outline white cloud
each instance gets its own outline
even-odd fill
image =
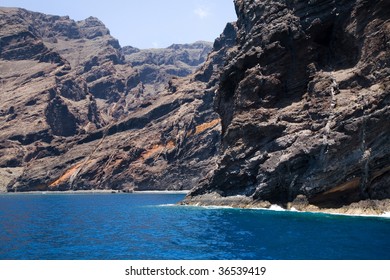
[[[194,10],[194,12],[199,18],[203,19],[211,15],[210,14],[210,13],[208,8],[202,7],[198,7],[198,8]]]

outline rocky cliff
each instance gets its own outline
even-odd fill
[[[190,189],[216,164],[214,158],[219,146],[219,117],[212,109],[213,92],[207,84],[192,77],[184,78],[178,85],[174,75],[187,75],[204,61],[210,48],[209,44],[202,42],[186,45],[174,45],[166,50],[142,51],[130,47],[121,48],[117,40],[110,36],[109,30],[97,19],[92,17],[77,23],[67,17],[51,16],[19,9],[0,8],[0,128],[0,190],[14,191],[104,189]],[[174,58],[176,53],[181,53],[181,57]],[[146,64],[154,66],[146,70]]]
[[[246,207],[266,207],[273,203],[301,209],[336,208],[366,200],[381,200],[390,198],[390,7],[390,2],[383,0],[376,1],[354,0],[337,1],[331,0],[260,1],[254,0],[234,0],[238,16],[236,44],[227,51],[214,106],[221,117],[222,131],[221,155],[218,162],[218,168],[198,187],[189,194],[184,203],[191,204],[203,204],[232,205]]]
[[[176,44],[164,49],[139,49],[127,46],[122,49],[127,65],[134,70],[134,74],[127,84],[130,90],[133,92],[131,100],[127,100],[127,107],[136,108],[145,101],[165,91],[170,80],[174,77],[185,77],[196,71],[205,61],[212,48],[212,43],[208,42],[201,41],[190,44]]]
[[[183,204],[224,205],[244,207],[268,207],[273,204],[305,210],[336,209],[347,206],[348,211],[371,212],[389,211],[390,185],[390,92],[390,12],[389,1],[344,0],[281,1],[234,0],[239,21],[228,24],[200,69],[185,78],[170,78],[170,74],[183,75],[197,62],[203,62],[201,47],[172,46],[162,54],[152,50],[143,51],[130,47],[122,48],[100,21],[92,18],[77,23],[65,17],[48,16],[22,10],[2,9],[0,31],[1,105],[0,110],[0,187],[9,191],[89,189],[192,189]],[[162,81],[166,86],[156,85],[155,81]]]

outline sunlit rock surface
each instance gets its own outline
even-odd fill
[[[299,197],[304,197],[307,204],[322,208],[336,208],[366,199],[377,200],[390,198],[390,1],[331,1],[327,0],[307,1],[260,1],[236,0],[235,4],[238,15],[236,44],[227,52],[214,105],[221,118],[222,130],[221,155],[218,162],[218,168],[198,187],[189,194],[185,203],[196,204],[256,205],[279,204],[288,207]]]

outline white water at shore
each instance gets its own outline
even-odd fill
[[[253,210],[270,211],[279,212],[289,212],[305,214],[306,213],[324,215],[346,216],[353,217],[363,217],[386,218],[390,218],[390,212],[387,212],[383,214],[377,215],[371,214],[373,215],[365,214],[355,214],[341,213],[337,213],[322,211],[300,211],[294,208],[294,207],[290,209],[286,209],[278,205],[274,204],[272,205],[268,208],[260,208],[256,207],[250,208],[241,208],[229,206],[205,205],[179,205],[173,204],[175,205],[160,205],[163,206],[177,206],[194,207],[198,207],[208,209],[230,209]]]

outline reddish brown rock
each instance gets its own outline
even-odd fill
[[[214,168],[220,133],[219,117],[212,109],[213,90],[204,83],[190,78],[168,82],[174,74],[187,75],[206,59],[211,44],[204,42],[185,45],[174,45],[167,49],[157,50],[136,50],[137,54],[131,55],[128,48],[122,49],[117,40],[110,36],[109,30],[97,19],[92,17],[83,21],[75,22],[67,17],[51,16],[19,9],[1,8],[0,13],[0,99],[0,190],[17,191],[103,189],[190,189],[208,172]],[[147,73],[142,70],[147,64],[151,70]]]

